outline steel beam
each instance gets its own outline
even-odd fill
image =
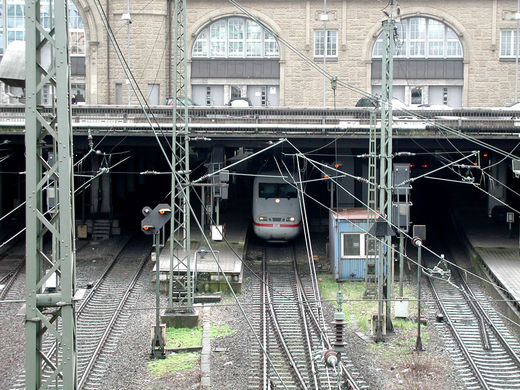
[[[43,10],[39,0],[27,0],[25,4],[26,44],[26,199],[26,309],[25,328],[26,340],[25,357],[26,389],[44,389],[53,388],[76,389],[77,384],[76,365],[75,312],[73,297],[75,292],[75,250],[72,145],[70,102],[70,76],[68,34],[68,0],[54,0],[50,29],[44,27],[40,22],[40,16]],[[51,84],[56,106],[51,111],[43,112],[42,90],[46,84]],[[52,356],[42,349],[43,337],[55,338],[58,348]],[[56,274],[56,292],[51,294],[45,290],[45,283]],[[44,64],[42,52],[50,48],[51,57],[50,64]],[[44,242],[53,242],[53,253],[45,253]],[[51,196],[55,194],[55,205],[44,203],[44,196]],[[44,162],[47,149],[55,156],[50,163]],[[49,190],[44,188],[50,183]]]
[[[193,289],[190,265],[191,251],[190,240],[190,213],[189,148],[188,108],[185,100],[187,94],[186,21],[186,0],[174,0],[174,35],[173,39],[174,49],[173,114],[172,149],[171,204],[172,212],[170,239],[170,277],[168,309],[173,310],[173,295],[174,287],[179,296],[179,305],[182,310],[188,312],[193,312]],[[186,267],[186,275],[178,269],[182,265]],[[176,258],[176,268],[172,263]]]
[[[379,185],[380,183],[379,199],[379,211],[380,215],[385,216],[388,222],[392,224],[392,159],[393,155],[392,146],[392,110],[393,84],[393,56],[395,49],[394,35],[395,25],[395,20],[391,17],[387,20],[383,21],[383,45],[382,68],[382,83],[381,116],[380,156]],[[384,260],[387,265],[391,258],[391,237],[387,235],[384,239],[385,243],[383,250],[384,253],[380,253],[379,267],[384,268]],[[386,327],[388,331],[392,331],[393,327],[390,314],[390,308],[387,304],[386,317]],[[387,273],[387,295],[392,287],[392,282],[390,277]],[[377,296],[380,301],[382,296]]]

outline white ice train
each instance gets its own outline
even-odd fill
[[[296,237],[301,233],[302,227],[302,221],[300,208],[298,191],[293,185],[289,184],[291,180],[289,177],[283,178],[279,172],[263,172],[254,180],[253,193],[253,223],[254,233],[259,237],[268,241],[275,242],[283,242],[288,241]]]

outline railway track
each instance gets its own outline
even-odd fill
[[[315,299],[306,296],[315,296],[307,276],[302,282],[297,271],[293,248],[281,247],[265,247],[262,275],[262,282],[258,283],[254,299],[260,303],[254,313],[255,323],[263,345],[267,353],[265,354],[259,346],[253,346],[253,358],[260,364],[251,372],[248,389],[336,389],[338,378],[335,369],[324,364],[321,357],[324,351],[331,348],[329,341],[333,334],[323,332],[325,322]],[[358,373],[350,373],[351,364],[345,361],[341,367],[343,374],[341,381],[348,383],[347,388],[356,389],[365,387]]]
[[[21,272],[24,268],[25,264],[25,260],[14,260],[10,261],[4,260],[2,263],[2,269],[0,272],[0,301],[5,299],[8,297],[8,293]]]
[[[145,266],[150,250],[150,244],[141,239],[130,241],[107,266],[102,275],[94,285],[78,307],[76,313],[78,389],[99,389],[109,363],[109,356],[113,352],[130,316],[129,312],[124,310],[136,303],[137,297],[135,290],[139,278]],[[43,349],[53,362],[56,358],[56,345],[53,338],[48,337],[43,340]],[[25,378],[23,374],[17,381],[12,389],[20,389],[25,387]],[[55,383],[51,388],[62,388],[60,383]],[[45,370],[42,376],[44,381],[47,377]]]
[[[429,277],[431,290],[444,319],[446,325],[438,324],[439,331],[445,334],[446,345],[461,377],[468,389],[520,389],[520,344],[510,333],[498,315],[487,300],[484,294],[473,292],[471,287],[465,283],[461,279],[458,284],[458,288],[441,280]]]

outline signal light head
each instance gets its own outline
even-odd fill
[[[160,209],[159,212],[160,215],[166,215],[171,213],[171,209],[167,208],[162,208],[164,209]]]
[[[143,231],[151,231],[155,229],[156,228],[152,225],[145,225],[142,227]]]

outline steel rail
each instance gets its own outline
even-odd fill
[[[471,301],[474,306],[480,313],[483,319],[488,325],[493,332],[495,336],[519,368],[520,370],[520,358],[511,345],[507,341],[502,334],[497,328],[495,324],[491,319],[479,301],[475,296],[472,290],[463,278],[460,278],[461,284],[465,289],[467,291]]]
[[[0,292],[0,300],[3,300],[7,294],[17,277],[21,270],[24,268],[25,264],[25,260],[22,260],[16,267],[16,268],[11,271],[0,280],[0,284],[5,284]]]
[[[294,272],[296,276],[297,281],[296,288],[298,303],[300,314],[304,328],[304,332],[307,349],[308,356],[309,358],[312,377],[314,383],[315,389],[319,389],[318,382],[318,378],[315,363],[312,354],[311,337],[306,314],[306,310],[302,300],[304,292],[301,283],[298,283],[299,276],[298,275],[296,259],[294,245],[291,250],[293,261],[293,266]]]
[[[461,288],[461,292],[466,302],[471,309],[477,320],[479,328],[479,332],[482,344],[485,350],[490,350],[491,346],[489,341],[489,337],[486,329],[486,325],[485,320],[482,314],[478,309],[475,304],[475,302],[468,292],[463,288]]]
[[[437,291],[430,277],[427,277],[429,282],[436,301],[442,313],[445,318],[450,330],[466,360],[470,366],[478,381],[484,390],[490,390],[490,388],[482,374],[478,368],[468,349],[455,328],[447,311],[442,301],[439,296]]]
[[[267,314],[265,309],[266,307],[266,288],[267,284],[266,271],[265,269],[266,265],[264,261],[262,263],[262,282],[261,305],[260,309],[261,315],[261,321],[262,341],[263,345],[267,347]],[[269,390],[268,375],[268,367],[267,356],[264,352],[262,355],[262,390]]]
[[[82,300],[76,311],[76,320],[78,320],[83,310],[87,306],[101,282],[105,280],[107,276],[110,271],[114,266],[119,259],[122,252],[127,247],[131,240],[130,237],[115,255],[112,260],[105,268],[102,272],[101,276],[90,290],[89,294]],[[57,345],[56,339],[44,354],[43,350],[41,353],[45,360],[45,356],[52,357],[56,353]],[[21,381],[21,379],[18,379],[17,383]]]
[[[292,354],[286,342],[285,341],[284,336],[279,325],[276,312],[273,304],[271,298],[269,291],[269,286],[265,284],[266,292],[266,296],[269,309],[271,316],[272,323],[277,334],[280,342],[282,346],[290,365],[300,384],[302,389],[306,390],[308,388],[297,365],[292,356]],[[264,257],[264,261],[267,261],[265,255]]]
[[[315,328],[321,334],[324,341],[328,349],[332,349],[332,344],[330,343],[329,336],[320,324],[318,320],[313,313],[311,305],[305,292],[304,291],[303,298],[304,302],[308,309],[307,312],[311,318]],[[361,388],[357,385],[356,381],[351,374],[347,369],[341,361],[340,366],[343,373],[347,379],[347,382],[350,390],[358,390]],[[297,272],[297,282],[302,284],[299,274]]]
[[[111,333],[114,326],[121,313],[123,307],[126,303],[138,280],[146,264],[149,256],[145,256],[141,262],[137,271],[127,288],[116,309],[111,317],[110,321],[101,338],[78,383],[78,390],[82,389],[86,383],[93,367],[101,353],[102,349]]]

